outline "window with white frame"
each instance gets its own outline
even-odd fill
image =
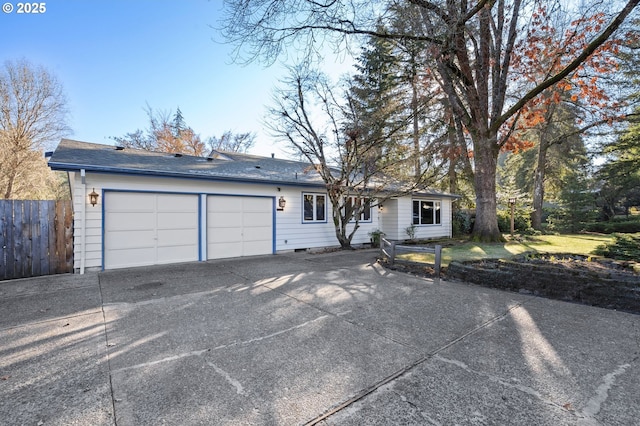
[[[326,194],[303,193],[303,223],[326,222]]]
[[[347,197],[345,199],[345,208],[351,208],[355,211],[361,209],[358,219],[358,221],[363,222],[371,222],[371,198]],[[352,216],[351,220],[355,220],[357,218]]]
[[[426,200],[413,200],[413,219],[412,223],[415,225],[432,225],[441,224],[441,205],[440,201]]]

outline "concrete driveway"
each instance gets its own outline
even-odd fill
[[[0,283],[0,423],[11,425],[248,425],[293,425],[297,424],[346,425],[414,424],[419,425],[640,425],[640,316],[444,281],[436,282],[386,270],[376,264],[374,250],[345,253],[278,255],[258,258],[111,271],[96,274],[55,276]]]

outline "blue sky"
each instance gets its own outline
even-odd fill
[[[70,110],[71,138],[92,142],[111,144],[110,136],[120,136],[148,125],[144,108],[147,103],[156,110],[174,110],[179,106],[188,125],[203,137],[222,134],[226,130],[237,132],[254,131],[258,137],[253,153],[266,156],[273,152],[284,155],[262,127],[273,88],[285,71],[282,63],[266,68],[258,63],[245,66],[231,63],[232,46],[225,44],[214,27],[218,26],[222,8],[222,0],[56,0],[46,1],[46,12],[38,15],[16,13],[18,2],[11,0],[14,9],[12,13],[0,13],[1,61],[23,59],[45,67],[55,74],[64,86]],[[329,71],[338,74],[348,70],[346,63],[333,63]]]

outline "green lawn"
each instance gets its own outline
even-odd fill
[[[526,252],[549,253],[567,253],[589,255],[599,245],[613,241],[613,237],[606,235],[546,235],[530,237],[521,242],[515,241],[509,241],[505,243],[478,243],[468,242],[448,247],[444,247],[442,251],[442,265],[447,266],[452,260],[459,261],[477,260],[489,258],[508,258]],[[406,253],[398,256],[398,258],[417,262],[434,263],[434,255],[425,253]]]

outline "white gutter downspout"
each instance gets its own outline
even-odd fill
[[[82,231],[81,243],[80,273],[82,276],[85,272],[86,243],[86,180],[85,176],[86,174],[85,169],[80,169],[81,181],[81,221],[81,233]]]

